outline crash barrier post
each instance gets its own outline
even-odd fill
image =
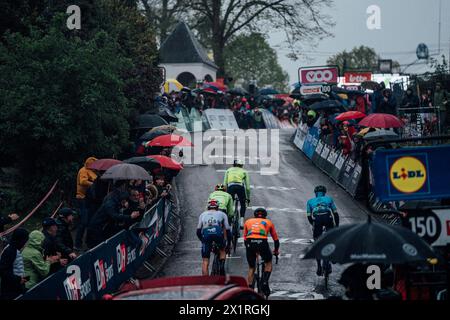
[[[128,230],[124,230],[79,257],[66,267],[42,281],[17,299],[22,300],[88,300],[101,299],[104,294],[116,292],[121,284],[133,276],[138,269],[156,252],[157,247],[164,236],[164,225],[171,222],[172,216],[171,212],[173,207],[172,202],[168,199],[162,199],[146,212],[141,222],[134,225]]]
[[[439,107],[428,107],[424,108],[398,108],[398,116],[406,125],[400,130],[402,138],[411,138],[418,137],[435,136],[440,135],[442,132],[441,128],[440,109]]]
[[[363,170],[362,164],[353,160],[350,156],[344,155],[342,151],[338,150],[321,140],[319,136],[319,128],[315,126],[308,128],[305,124],[301,124],[297,130],[294,137],[294,143],[305,155],[308,158],[321,170],[325,173],[336,183],[354,197],[358,196],[358,191],[361,185]]]

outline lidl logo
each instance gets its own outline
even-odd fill
[[[395,161],[391,167],[390,172],[390,180],[393,187],[400,192],[409,194],[418,192],[423,188],[427,181],[427,170],[425,166],[422,161],[415,157],[402,157]]]

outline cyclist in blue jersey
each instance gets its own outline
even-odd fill
[[[317,186],[314,191],[316,198],[310,199],[307,203],[307,217],[309,222],[313,227],[313,236],[314,240],[318,239],[322,235],[324,227],[326,231],[339,226],[339,216],[334,202],[332,198],[328,196],[326,196],[327,190],[325,186]],[[317,275],[322,277],[323,272],[320,258],[317,261]],[[331,273],[331,265],[329,265],[330,270],[327,270],[328,274]]]
[[[197,236],[202,243],[202,275],[205,276],[209,275],[209,263],[211,251],[214,243],[217,245],[220,251],[220,274],[225,275],[225,267],[226,252],[229,251],[231,244],[231,230],[227,216],[224,212],[219,211],[219,203],[214,199],[210,199],[208,206],[208,211],[204,212],[200,215],[197,230]]]

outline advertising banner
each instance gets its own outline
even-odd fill
[[[372,163],[372,172],[377,172],[374,176],[374,188],[376,197],[383,201],[399,201],[450,198],[450,170],[448,170],[448,164],[450,157],[450,145],[442,145],[434,147],[425,147],[394,149],[379,149],[375,151],[374,157]]]
[[[312,159],[315,150],[319,142],[319,128],[315,127],[311,127],[309,130],[308,136],[307,136],[303,147],[303,151],[308,158]]]
[[[415,233],[432,246],[439,247],[443,247],[450,243],[450,209],[429,209],[425,210],[414,210],[408,211],[407,217],[403,219],[403,225]]]
[[[339,71],[338,67],[328,66],[319,67],[299,68],[299,80],[302,85],[325,84],[337,84],[339,81]]]
[[[372,79],[372,73],[370,72],[345,72],[344,75],[345,79],[345,83],[353,83],[360,84],[367,81],[371,81]]]
[[[233,129],[239,129],[237,122],[232,111],[227,109],[206,109],[204,113],[209,123],[210,129],[222,130]]]

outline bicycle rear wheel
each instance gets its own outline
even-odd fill
[[[322,262],[323,267],[323,271],[325,282],[325,289],[328,290],[329,281],[330,269],[330,262],[323,260],[323,264]]]
[[[213,264],[212,266],[211,275],[214,276],[220,275],[220,266],[219,253],[217,248],[215,246],[213,250],[214,254]]]
[[[236,215],[233,220],[233,224],[232,228],[233,232],[232,236],[233,252],[235,255],[236,251],[237,245],[240,234],[239,233],[239,221]]]

